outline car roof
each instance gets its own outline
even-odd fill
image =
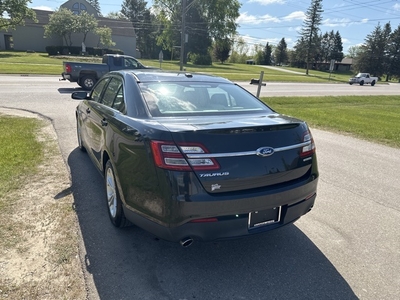
[[[233,83],[226,78],[216,76],[198,73],[185,72],[173,71],[168,71],[156,69],[140,69],[136,70],[126,70],[114,71],[110,73],[117,73],[123,76],[134,76],[137,82],[199,82],[225,83]]]

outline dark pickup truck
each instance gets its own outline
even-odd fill
[[[77,82],[79,86],[86,90],[91,90],[95,83],[105,74],[111,71],[125,69],[144,69],[151,68],[145,66],[138,61],[134,58],[130,56],[110,54],[103,55],[102,63],[65,62],[63,62],[63,67],[62,80],[68,80],[71,82]]]

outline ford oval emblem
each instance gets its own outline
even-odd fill
[[[274,154],[274,149],[271,147],[262,147],[256,150],[256,155],[263,157],[272,156],[270,155]]]

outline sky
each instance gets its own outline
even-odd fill
[[[257,44],[265,45],[267,42],[272,45],[277,45],[281,39],[285,38],[288,48],[292,49],[299,37],[299,33],[307,10],[311,4],[311,0],[238,0],[241,4],[240,16],[237,20],[239,35],[243,37],[250,47]],[[400,25],[400,1],[392,0],[323,0],[322,4],[323,12],[320,28],[321,32],[339,31],[342,38],[344,54],[348,51],[349,47],[362,44],[365,40],[366,36],[372,32],[378,24],[383,25],[390,22],[393,31]],[[56,10],[66,1],[60,0],[33,0],[28,7],[46,10]],[[99,0],[101,11],[103,15],[113,12],[120,11],[123,0]],[[148,7],[153,2],[148,1]]]

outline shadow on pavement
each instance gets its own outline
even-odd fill
[[[72,190],[80,226],[86,250],[86,268],[93,276],[100,299],[253,299],[358,299],[344,279],[319,249],[294,224],[268,233],[243,239],[204,243],[195,243],[187,249],[177,244],[159,240],[150,234],[135,226],[123,229],[114,228],[108,218],[102,177],[91,162],[87,154],[75,149],[69,156],[68,161],[72,178]]]

